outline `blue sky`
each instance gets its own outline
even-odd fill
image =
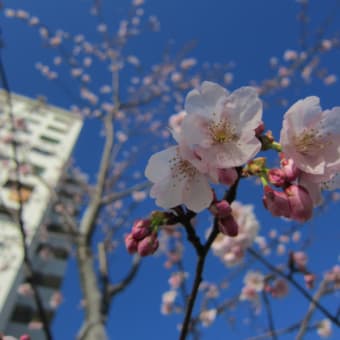
[[[147,14],[156,14],[160,21],[162,30],[158,33],[146,33],[128,47],[128,52],[138,55],[149,66],[158,61],[170,40],[175,51],[192,39],[198,44],[191,54],[200,62],[234,63],[234,80],[231,89],[273,76],[274,72],[269,69],[269,59],[274,56],[281,59],[286,48],[300,50],[301,25],[296,19],[300,9],[299,2],[292,0],[225,0],[174,0],[170,1],[148,0],[144,7]],[[182,321],[178,316],[163,317],[159,313],[162,293],[167,290],[169,273],[163,266],[164,258],[147,258],[143,264],[140,273],[130,288],[113,301],[108,327],[110,339],[128,340],[133,339],[175,339],[177,335],[176,325]],[[1,16],[1,27],[5,46],[3,54],[10,85],[13,91],[27,96],[46,95],[51,103],[67,108],[72,104],[61,88],[42,78],[34,67],[36,61],[49,62],[52,54],[42,43],[37,34],[21,23],[8,20]],[[40,0],[22,1],[3,1],[7,6],[25,9],[37,16],[53,30],[61,28],[74,34],[86,32],[89,37],[96,36],[94,27],[95,20],[87,14],[91,1],[63,0],[56,2]],[[308,252],[312,268],[321,274],[338,262],[340,234],[337,223],[340,214],[335,203],[303,229],[306,238],[312,241]],[[285,98],[290,105],[303,96],[318,95],[325,109],[339,104],[339,84],[326,87],[318,79],[307,85],[297,78],[292,89],[264,98],[269,105],[264,112],[264,119],[268,128],[278,135],[285,108],[276,104],[278,99]],[[63,288],[65,300],[57,314],[52,327],[56,339],[72,339],[79,328],[82,315],[80,305],[80,292],[75,261],[71,258]],[[210,328],[203,330],[203,339],[242,339],[255,333],[257,328],[266,325],[265,317],[253,322],[249,328],[244,327],[243,320],[249,313],[246,306],[242,305],[234,314],[237,323],[233,332],[222,317]],[[98,160],[100,143],[94,144],[88,142],[99,135],[98,125],[92,120],[85,125],[75,152],[75,159],[82,168],[93,176]],[[322,2],[312,0],[310,5],[307,43],[311,48],[317,38],[316,28],[332,13],[336,15],[324,36],[330,37],[340,30],[339,11],[334,11],[335,1],[330,0]],[[293,294],[291,298],[273,303],[275,321],[279,329],[297,321],[309,305],[303,298]],[[256,209],[261,225],[261,231],[265,236],[271,228],[287,228],[284,222],[271,218],[262,206],[260,188],[250,184],[250,190],[245,183],[240,189],[239,200],[250,203],[255,201]],[[105,18],[113,27],[117,27],[117,20],[128,13],[128,0],[104,1]],[[227,278],[228,270],[211,256],[206,274],[208,280]],[[122,252],[112,260],[112,275],[118,280],[127,268],[129,257]],[[322,59],[323,65],[328,68],[330,73],[340,74],[339,51],[337,50]],[[325,299],[333,311],[339,306],[340,299],[338,294],[333,300]],[[188,248],[187,270],[193,270],[193,252]],[[313,340],[319,338],[312,332],[305,338]],[[339,339],[340,332],[336,331],[331,339]],[[141,162],[137,165],[142,172],[146,163]],[[155,209],[150,202],[144,209]],[[291,334],[281,339],[293,339]],[[123,77],[123,83],[128,81]]]

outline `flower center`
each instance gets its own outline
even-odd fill
[[[215,144],[223,144],[236,140],[238,136],[237,136],[235,132],[235,128],[224,119],[216,123],[217,122],[210,122],[208,129],[210,135]]]
[[[294,137],[294,144],[298,152],[304,155],[312,155],[319,151],[323,150],[326,146],[330,144],[332,142],[328,142],[326,143],[321,141],[321,137],[314,128],[309,130],[305,131],[300,135]]]

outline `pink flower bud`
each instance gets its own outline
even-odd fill
[[[295,266],[297,269],[303,272],[306,270],[306,266],[308,259],[308,258],[305,252],[301,251],[296,251],[298,252],[293,252],[291,256]]]
[[[307,191],[302,186],[298,185],[291,185],[285,189],[285,193],[287,194],[289,203],[291,208],[291,218],[295,220],[300,222],[304,222],[308,220],[312,217],[313,211],[313,202],[311,197]]]
[[[216,202],[211,205],[210,210],[215,216],[222,218],[228,217],[231,214],[232,210],[229,204],[226,200],[221,200],[223,201]]]
[[[151,233],[151,227],[150,229],[151,223],[152,222],[148,219],[140,219],[136,221],[135,220],[131,233],[134,239],[139,240],[143,239],[144,238]]]
[[[133,236],[132,234],[127,234],[125,238],[125,245],[129,253],[132,254],[136,252],[137,252],[138,242]]]
[[[235,168],[230,168],[226,169],[218,169],[218,179],[219,183],[230,186],[234,184],[238,177],[237,170],[236,172]]]
[[[288,182],[291,182],[295,180],[299,175],[301,171],[296,167],[294,162],[292,158],[287,159],[283,158],[281,161],[281,167],[285,175]]]
[[[138,243],[138,250],[137,248],[138,253],[142,256],[147,256],[152,254],[158,249],[159,243],[157,237],[158,236],[154,233],[146,237]]]
[[[284,172],[284,171],[278,168],[273,168],[275,169],[270,169],[268,173],[268,179],[270,183],[278,187],[282,187],[286,182],[286,176]]]
[[[276,279],[278,280],[275,280],[272,287],[271,286],[271,291],[270,291],[273,297],[277,297],[280,298],[285,296],[288,294],[288,290],[289,288],[287,283],[286,280],[280,279]]]
[[[308,273],[310,274],[305,274],[304,277],[305,283],[308,289],[312,289],[314,287],[315,279],[315,275]]]
[[[228,215],[227,217],[221,218],[219,219],[218,223],[219,231],[224,234],[228,236],[233,237],[237,236],[238,234],[239,227],[236,221],[232,215]]]
[[[264,132],[265,128],[265,126],[263,122],[262,121],[256,129],[255,128],[255,133],[256,137],[259,137]]]
[[[267,187],[264,187],[264,194],[263,201],[265,208],[269,210],[272,214],[274,216],[281,216],[285,217],[290,218],[291,214],[291,211],[289,203],[287,194],[284,192],[279,192],[275,191],[271,188],[269,186],[265,186]]]
[[[24,334],[20,336],[19,340],[30,340],[31,339],[29,335],[28,334]]]

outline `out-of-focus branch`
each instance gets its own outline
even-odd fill
[[[340,321],[334,316],[323,306],[309,294],[307,290],[303,287],[294,279],[292,275],[289,275],[285,273],[281,270],[273,265],[257,252],[253,249],[252,248],[248,248],[248,253],[250,254],[258,260],[270,270],[275,273],[289,281],[305,298],[315,305],[315,309],[316,308],[321,312],[335,324],[339,326],[340,326]]]
[[[300,328],[297,335],[296,340],[302,340],[307,330],[313,314],[316,308],[316,306],[315,302],[320,300],[323,295],[325,294],[327,285],[327,281],[325,278],[320,284],[319,288],[315,294],[314,293],[313,299],[303,320],[302,320]]]
[[[272,311],[267,293],[264,291],[263,290],[262,295],[264,303],[267,313],[269,327],[272,339],[275,340],[279,339],[277,337],[276,330],[274,324],[273,316]]]
[[[291,333],[299,329],[300,325],[300,321],[299,323],[296,323],[288,327],[276,330],[275,333],[278,336]],[[273,332],[269,331],[267,332],[257,336],[247,338],[246,340],[263,340],[271,338],[273,334],[271,333]],[[317,325],[313,326],[310,326],[305,330],[310,331],[311,331],[316,329]]]
[[[129,195],[135,191],[137,191],[149,188],[152,184],[150,182],[146,181],[145,182],[139,183],[131,187],[126,189],[123,191],[111,193],[108,194],[102,198],[101,202],[103,205],[107,204],[111,204],[110,203],[128,196]]]
[[[109,294],[110,298],[112,298],[125,289],[132,281],[135,277],[140,267],[141,262],[141,258],[139,255],[135,255],[130,269],[126,276],[120,282],[116,284],[112,284],[109,288]]]
[[[102,207],[102,198],[105,188],[105,184],[109,170],[114,141],[114,135],[113,120],[114,114],[119,108],[118,94],[116,96],[115,109],[108,113],[104,120],[105,137],[106,137],[98,174],[97,181],[94,192],[91,198],[88,206],[80,223],[80,233],[77,242],[77,257],[80,275],[80,280],[86,305],[85,310],[85,321],[81,331],[78,336],[80,340],[103,340],[107,339],[106,331],[104,326],[105,320],[105,316],[102,312],[102,295],[99,288],[94,267],[93,255],[91,247],[91,241],[96,225],[96,221]],[[116,85],[115,89],[118,90],[119,81],[118,70],[113,77],[118,80],[113,81]]]

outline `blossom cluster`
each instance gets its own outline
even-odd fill
[[[154,231],[152,227],[152,223],[151,219],[138,219],[134,224],[131,232],[125,236],[125,244],[127,249],[130,253],[134,253],[138,252],[139,256],[145,256],[153,254],[158,248],[159,244],[157,237],[157,231]]]
[[[337,117],[340,113],[340,107],[322,111],[317,97],[313,96],[298,101],[285,113],[279,142],[275,141],[271,134],[264,134],[264,125],[262,121],[262,104],[255,87],[242,87],[231,93],[217,84],[205,81],[196,89],[190,91],[186,97],[184,111],[170,119],[172,134],[178,144],[155,154],[150,158],[144,174],[153,184],[150,195],[155,199],[158,206],[167,209],[183,204],[192,211],[199,212],[211,206],[215,199],[211,184],[233,185],[242,174],[259,176],[264,186],[263,204],[275,216],[281,216],[301,222],[309,220],[312,216],[314,207],[322,202],[321,192],[325,189],[333,190],[340,187],[340,147],[340,121]],[[265,157],[254,159],[259,151],[273,149],[279,152],[281,157],[280,168],[267,169]]]
[[[283,153],[281,153],[281,168],[271,169],[268,173],[268,179],[270,183],[283,189],[283,191],[275,191],[265,186],[264,202],[267,209],[271,211],[273,215],[287,217],[302,222],[309,220],[312,216],[313,208],[322,202],[321,192],[325,189],[332,190],[338,188],[340,184],[338,174],[340,170],[340,126],[339,122],[340,106],[329,110],[322,111],[317,97],[311,96],[297,102],[285,113],[280,138],[280,143]]]
[[[236,181],[237,177],[236,167],[241,166],[257,154],[261,148],[261,143],[256,135],[255,129],[261,124],[262,114],[262,104],[254,87],[243,87],[231,93],[217,84],[205,81],[198,89],[191,90],[186,98],[185,105],[186,114],[178,129],[171,132],[178,144],[155,154],[150,159],[145,171],[146,177],[154,184],[151,190],[151,196],[156,198],[156,204],[167,209],[184,204],[192,211],[199,212],[209,207],[213,199],[213,193],[209,182],[231,185]]]

